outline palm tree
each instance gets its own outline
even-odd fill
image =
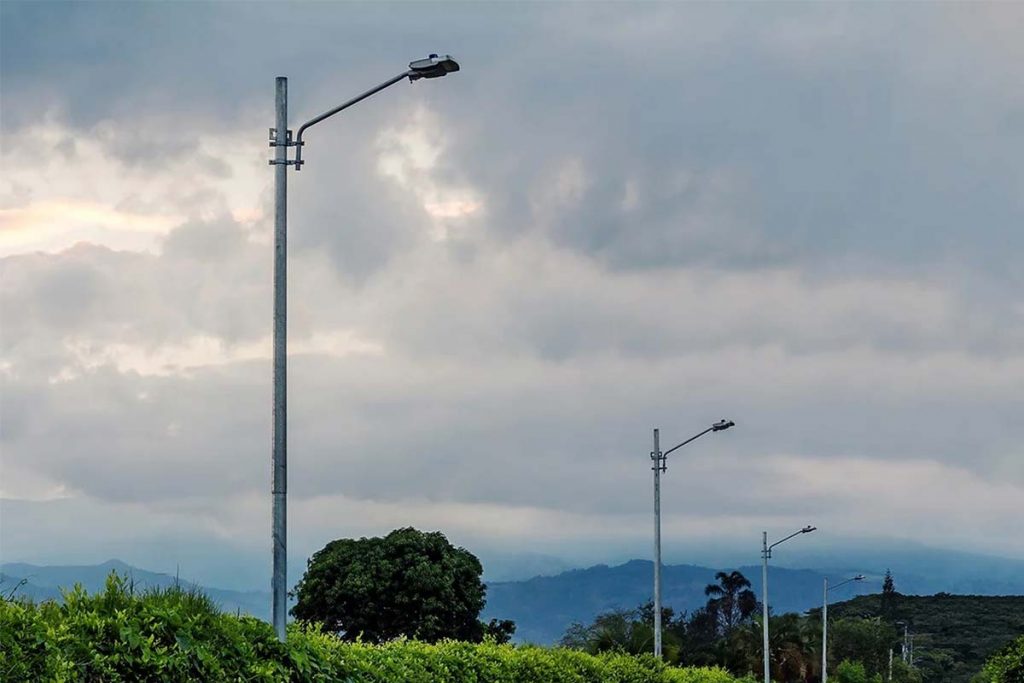
[[[705,595],[711,598],[708,602],[707,609],[718,614],[719,624],[722,635],[726,636],[730,634],[734,628],[749,619],[757,609],[758,603],[755,595],[751,589],[751,582],[740,572],[735,570],[729,573],[722,571],[716,573],[715,577],[718,583],[706,585]]]

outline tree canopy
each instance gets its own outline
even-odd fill
[[[464,548],[453,547],[441,532],[425,533],[412,528],[401,528],[383,537],[335,540],[329,543],[309,560],[307,571],[295,589],[297,602],[291,613],[300,620],[321,622],[325,628],[349,640],[359,638],[371,642],[380,642],[403,636],[431,642],[446,638],[479,641],[486,632],[500,641],[508,640],[515,626],[509,621],[493,621],[487,626],[477,619],[485,603],[486,586],[481,581],[482,567],[478,559]]]

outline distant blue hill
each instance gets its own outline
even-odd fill
[[[203,586],[163,573],[153,572],[137,568],[115,559],[96,565],[43,566],[21,563],[7,563],[0,565],[0,594],[22,596],[36,600],[61,599],[61,588],[70,588],[77,583],[91,593],[102,590],[110,571],[115,571],[133,581],[136,589],[161,588],[178,585],[185,589],[198,588],[217,603],[222,610],[247,614],[268,620],[270,597],[269,592],[251,591],[237,591]]]
[[[484,618],[513,619],[517,623],[516,640],[547,645],[556,642],[573,622],[589,623],[598,614],[615,609],[631,609],[650,600],[652,595],[653,562],[645,560],[632,560],[621,565],[611,567],[603,565],[569,571],[550,577],[537,577],[524,581],[489,583]],[[770,603],[774,612],[804,611],[819,604],[824,575],[814,571],[772,567],[769,576]],[[663,603],[677,612],[689,612],[705,605],[704,588],[714,582],[717,569],[692,565],[666,565],[662,569]],[[756,593],[760,594],[761,567],[739,567],[740,571],[750,580]],[[857,594],[857,588],[853,588],[845,597]]]

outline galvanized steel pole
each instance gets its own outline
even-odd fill
[[[652,454],[654,477],[654,616],[654,656],[660,659],[662,655],[661,572],[661,545],[660,510],[660,477],[662,469],[662,458],[659,442],[659,430],[654,428],[653,437],[654,450]]]
[[[763,531],[763,543],[762,592],[763,614],[763,654],[764,676],[764,683],[770,683],[770,663],[769,640],[769,618],[768,595],[768,563],[769,551],[767,541],[767,532]]]
[[[279,640],[285,641],[287,612],[287,580],[286,576],[287,546],[286,502],[287,490],[287,363],[286,346],[287,324],[287,156],[289,136],[287,130],[287,77],[276,77],[275,180],[275,216],[273,282],[273,354],[272,519],[272,623]]]
[[[287,579],[286,575],[287,547],[286,501],[287,493],[287,356],[286,342],[287,326],[287,167],[293,164],[298,171],[304,163],[301,159],[302,135],[307,128],[337,113],[406,78],[410,81],[438,78],[460,70],[458,63],[448,55],[431,54],[428,58],[411,62],[407,70],[359,96],[308,121],[301,126],[294,141],[287,127],[287,77],[276,77],[276,126],[271,132],[270,143],[275,149],[274,159],[269,162],[275,166],[275,207],[273,294],[273,386],[272,487],[272,623],[279,640],[285,641],[287,614]],[[288,160],[288,147],[296,147],[295,160]]]
[[[828,596],[828,579],[824,576],[823,601],[823,605],[822,618],[823,622],[822,649],[822,664],[821,683],[827,683],[827,618]]]

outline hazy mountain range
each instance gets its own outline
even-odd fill
[[[859,594],[879,592],[885,569],[892,569],[900,593],[925,595],[939,592],[984,595],[1024,595],[1024,561],[928,548],[905,543],[869,545],[846,544],[838,551],[821,552],[795,546],[785,554],[786,567],[773,560],[769,583],[773,612],[802,611],[819,606],[823,577],[835,578],[864,573],[869,580],[842,588],[834,599],[844,600]],[[650,560],[631,560],[615,566],[600,565],[565,571],[565,561],[543,554],[511,555],[483,557],[485,563],[498,568],[487,570],[488,598],[483,617],[513,619],[517,624],[517,641],[548,643],[556,641],[573,621],[587,622],[605,610],[635,607],[651,599],[652,567]],[[263,618],[269,617],[269,592],[214,587],[131,566],[116,559],[96,565],[51,566],[20,563],[0,564],[0,592],[21,594],[35,599],[60,598],[60,588],[79,583],[89,591],[100,590],[111,570],[131,576],[138,588],[178,585],[201,588],[225,610],[239,611]],[[664,603],[679,612],[696,609],[705,603],[704,587],[713,581],[717,568],[690,564],[667,564],[663,571]],[[737,568],[748,577],[760,598],[761,586],[760,565],[723,563],[718,567]],[[543,575],[521,580],[496,580],[504,576],[522,576],[526,571]],[[793,568],[794,561],[806,568]]]
[[[118,560],[114,559],[97,565],[44,566],[21,563],[7,563],[0,565],[0,592],[5,596],[11,594],[30,597],[35,600],[60,599],[62,588],[69,588],[77,583],[90,592],[101,591],[108,576],[112,570],[131,578],[138,589],[172,586],[176,584],[186,588],[199,588],[216,602],[225,611],[248,613],[261,618],[269,618],[269,592],[253,591],[239,591],[198,585],[171,575],[139,569]]]

